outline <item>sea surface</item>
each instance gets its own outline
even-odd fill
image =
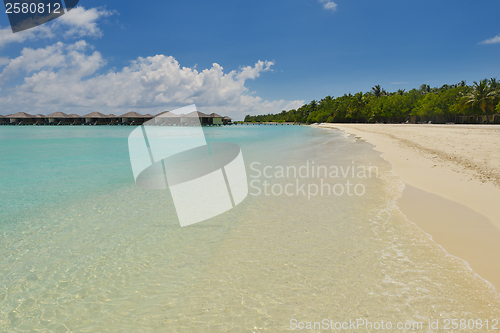
[[[135,185],[128,153],[127,139],[133,127],[82,126],[40,127],[0,127],[0,332],[213,332],[352,331],[445,332],[497,331],[500,327],[500,298],[491,285],[470,270],[466,262],[449,255],[426,234],[400,213],[394,203],[405,187],[391,172],[392,166],[369,144],[336,130],[301,126],[252,125],[203,128],[208,141],[236,142],[241,148],[247,169],[249,196],[229,212],[181,229],[169,190],[144,190]]]

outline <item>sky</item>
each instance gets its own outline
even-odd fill
[[[220,0],[148,1],[110,0],[105,2],[93,0],[80,0],[78,6],[66,14],[48,23],[22,32],[12,33],[6,12],[0,13],[0,114],[4,115],[21,111],[46,114],[58,111],[82,115],[94,111],[118,115],[131,111],[154,114],[192,104],[205,113],[216,112],[240,121],[247,114],[276,113],[298,107],[313,100],[370,90],[375,85],[379,84],[388,91],[417,88],[424,83],[433,87],[465,81],[469,84],[485,78],[500,77],[500,0],[461,1],[391,0],[384,1],[308,0],[282,0],[264,1]]]

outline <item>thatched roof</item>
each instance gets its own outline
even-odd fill
[[[89,118],[107,118],[107,115],[105,115],[99,112],[92,112],[90,113],[85,115],[82,117]]]
[[[185,115],[185,117],[192,117],[207,118],[212,117],[208,115],[198,111],[193,111]]]
[[[113,114],[110,114],[106,116],[109,118],[119,118],[117,116]]]
[[[213,113],[209,115],[212,117],[217,118],[224,118],[222,116],[215,113]]]
[[[69,114],[68,117],[73,118],[82,118],[82,116],[75,114]]]
[[[156,115],[155,117],[166,118],[178,118],[184,115],[179,115],[171,112],[169,111],[165,111]]]
[[[18,112],[18,113],[7,115],[6,118],[34,118],[36,117],[32,115],[24,112]]]
[[[144,118],[144,115],[142,115],[136,112],[129,112],[127,113],[126,113],[120,116],[120,117],[125,118]]]
[[[231,120],[233,119],[227,116],[224,116],[223,119],[226,120]]]
[[[150,114],[145,114],[144,117],[148,117],[152,118],[153,116]]]
[[[42,114],[38,114],[34,116],[37,118],[46,118],[46,116]]]
[[[169,111],[164,111],[162,112],[157,114],[155,117],[162,117],[160,118],[170,117],[168,118],[173,117],[177,118],[180,116]]]
[[[55,112],[51,114],[45,117],[49,118],[66,118],[70,117],[66,114],[61,112]]]

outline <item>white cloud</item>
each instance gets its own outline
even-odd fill
[[[57,71],[60,76],[69,75],[75,75],[80,78],[87,75],[91,75],[105,63],[99,52],[95,52],[89,57],[78,51],[84,51],[88,46],[86,42],[82,40],[68,46],[66,46],[61,42],[42,48],[37,49],[25,48],[21,51],[21,55],[16,58],[8,60],[8,63],[0,74],[0,84],[4,83],[10,78],[21,72],[28,74],[36,72],[51,71]]]
[[[100,8],[92,8],[87,10],[83,7],[76,7],[69,12],[55,20],[45,24],[26,30],[17,33],[13,33],[10,27],[0,28],[0,48],[11,43],[21,43],[27,40],[33,40],[45,38],[52,38],[59,32],[66,30],[62,35],[66,37],[81,37],[85,36],[98,37],[102,36],[102,32],[97,26],[97,20],[103,17],[113,15],[113,12]]]
[[[263,72],[270,71],[274,63],[270,61],[259,61],[252,66],[247,66],[225,73],[223,67],[216,63],[209,68],[201,70],[180,66],[176,59],[170,56],[160,55],[137,59],[128,66],[118,71],[112,71],[102,74],[97,73],[106,63],[99,52],[89,53],[90,47],[84,40],[68,45],[59,42],[53,45],[38,49],[25,48],[19,57],[11,59],[0,74],[0,84],[19,74],[24,74],[24,82],[8,93],[6,88],[0,96],[1,112],[14,111],[44,112],[57,110],[83,114],[92,111],[120,114],[130,110],[140,110],[151,113],[195,103],[201,111],[222,113],[230,115],[237,119],[242,119],[245,114],[258,114],[279,112],[284,109],[298,108],[305,101],[268,101],[256,96],[251,95],[245,85],[246,80],[258,78]]]
[[[500,43],[500,34],[494,37],[483,41],[478,44],[491,44]]]
[[[326,10],[332,10],[330,11],[335,12],[337,10],[337,6],[338,6],[335,2],[328,0],[318,0],[319,2],[323,4],[323,8]]]
[[[5,57],[0,57],[0,67],[4,66],[5,65],[9,64],[10,60],[9,58]]]
[[[5,27],[7,28],[0,28],[0,48],[1,48],[6,45],[12,43],[21,43],[28,39],[32,39],[35,38],[34,32],[30,30],[26,30],[18,33],[13,33],[11,28],[9,27]]]
[[[71,36],[76,36],[80,37],[87,36],[99,37],[102,36],[102,32],[97,26],[96,21],[100,18],[112,15],[113,13],[102,8],[92,8],[87,10],[83,7],[79,6],[79,7],[74,8],[69,12],[54,21],[54,26],[65,25],[69,27],[69,29],[65,34],[66,37]]]

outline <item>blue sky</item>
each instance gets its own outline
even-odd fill
[[[417,87],[424,83],[433,86],[500,76],[500,40],[499,1],[344,1],[338,0],[216,1],[157,1],[153,2],[80,0],[80,7],[48,24],[12,35],[6,13],[0,14],[0,115],[20,111],[45,114],[56,111],[84,114],[91,111],[119,114],[132,110],[143,113],[174,109],[194,102],[201,111],[225,113],[239,120],[246,114],[279,112],[328,95],[337,96],[350,92],[367,91],[377,83],[389,91]]]

